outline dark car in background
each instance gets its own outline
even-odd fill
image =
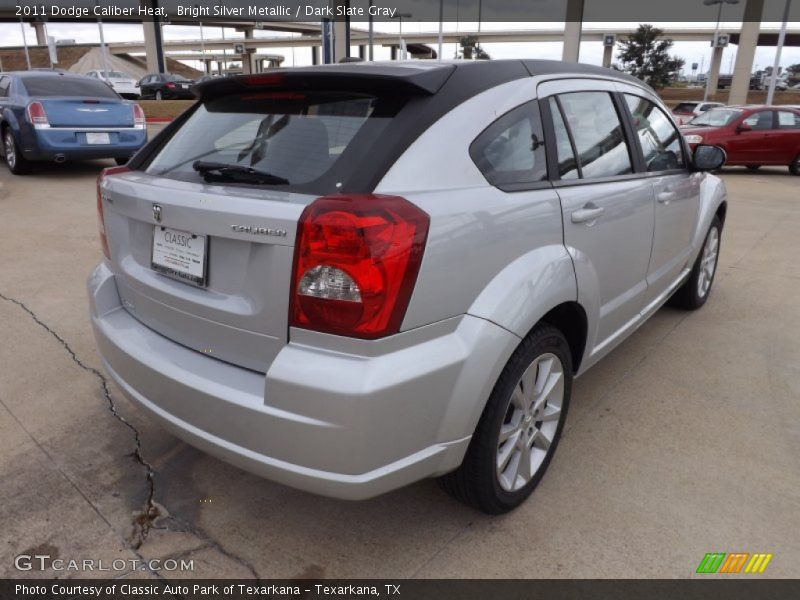
[[[12,174],[22,174],[29,170],[32,161],[49,161],[62,162],[69,159],[113,158],[122,165],[147,142],[147,136],[144,112],[138,104],[124,100],[104,82],[85,76],[52,71],[0,72],[0,136],[2,140],[2,153]]]
[[[692,148],[700,144],[717,146],[723,149],[727,155],[726,166],[745,166],[753,170],[769,165],[788,166],[792,174],[800,176],[800,110],[786,106],[749,106],[733,106],[713,109],[697,117],[681,129],[687,141]]]
[[[168,99],[194,99],[194,95],[191,89],[194,82],[180,75],[168,73],[157,73],[153,74],[148,74],[139,81],[139,86],[141,98],[149,98],[157,100]]]

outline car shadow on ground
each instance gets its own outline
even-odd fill
[[[30,173],[18,177],[28,178],[65,179],[77,179],[84,178],[88,175],[99,174],[103,168],[116,166],[116,162],[112,159],[97,159],[99,160],[77,161],[66,161],[62,163],[48,162],[37,162],[32,164]],[[7,168],[4,164],[2,167],[8,172]]]

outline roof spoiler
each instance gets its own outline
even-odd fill
[[[401,92],[418,95],[433,95],[440,89],[455,70],[455,66],[451,64],[437,64],[433,66],[409,66],[377,65],[369,63],[347,63],[338,65],[282,69],[270,69],[258,74],[227,77],[210,80],[194,86],[193,92],[201,101],[221,96],[257,90],[331,91],[370,92]]]

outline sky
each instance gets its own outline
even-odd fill
[[[531,58],[560,59],[562,50],[561,42],[533,42],[529,43],[487,43],[482,45],[492,58]],[[95,23],[48,23],[48,34],[58,39],[73,39],[79,43],[99,43],[99,30]],[[712,51],[708,42],[675,42],[672,53],[686,60],[685,74],[690,76],[692,62],[702,65],[698,72],[707,71]],[[142,26],[134,24],[105,24],[104,29],[105,40],[110,42],[143,41]],[[262,51],[285,56],[284,66],[303,66],[311,63],[311,51],[306,48],[270,48]],[[0,46],[22,46],[23,35],[19,23],[0,23]],[[199,27],[166,24],[163,28],[165,40],[200,39]],[[602,64],[603,49],[600,42],[582,42],[580,61],[591,64]],[[774,64],[775,47],[758,47],[755,58],[754,71]],[[403,21],[403,32],[436,31],[439,24]],[[787,47],[783,50],[781,63],[783,67],[800,62],[800,47]],[[723,51],[722,72],[730,74],[735,58],[736,46],[732,45]],[[481,29],[485,31],[496,29],[525,29],[525,23],[496,23],[482,23]],[[584,30],[602,31],[604,27],[636,27],[636,23],[591,23],[585,25]],[[445,31],[477,30],[477,23],[461,23],[449,22],[444,24]],[[221,28],[205,26],[203,31],[205,39],[222,38]],[[656,23],[656,26],[713,27],[714,23]],[[398,33],[399,23],[375,23],[375,30]],[[528,27],[537,29],[560,28],[562,23],[531,23]],[[375,46],[376,60],[389,59],[390,49]],[[443,58],[453,58],[457,49],[457,44],[445,44]],[[29,25],[25,25],[25,35],[29,44],[35,44],[35,33]],[[225,38],[233,40],[244,36],[229,28],[225,30]],[[721,30],[738,30],[738,23],[721,23]],[[270,37],[282,34],[269,31],[256,31],[256,37]],[[192,66],[200,68],[199,62],[187,61]],[[762,25],[778,27],[778,23],[765,23]],[[366,27],[366,23],[356,23],[354,27]],[[800,24],[791,22],[790,27],[799,28]]]

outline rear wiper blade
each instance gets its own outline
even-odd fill
[[[251,167],[243,165],[222,163],[209,161],[203,161],[197,160],[192,165],[194,170],[207,177],[235,180],[244,180],[257,183],[261,183],[275,185],[287,185],[290,183],[288,179]]]

